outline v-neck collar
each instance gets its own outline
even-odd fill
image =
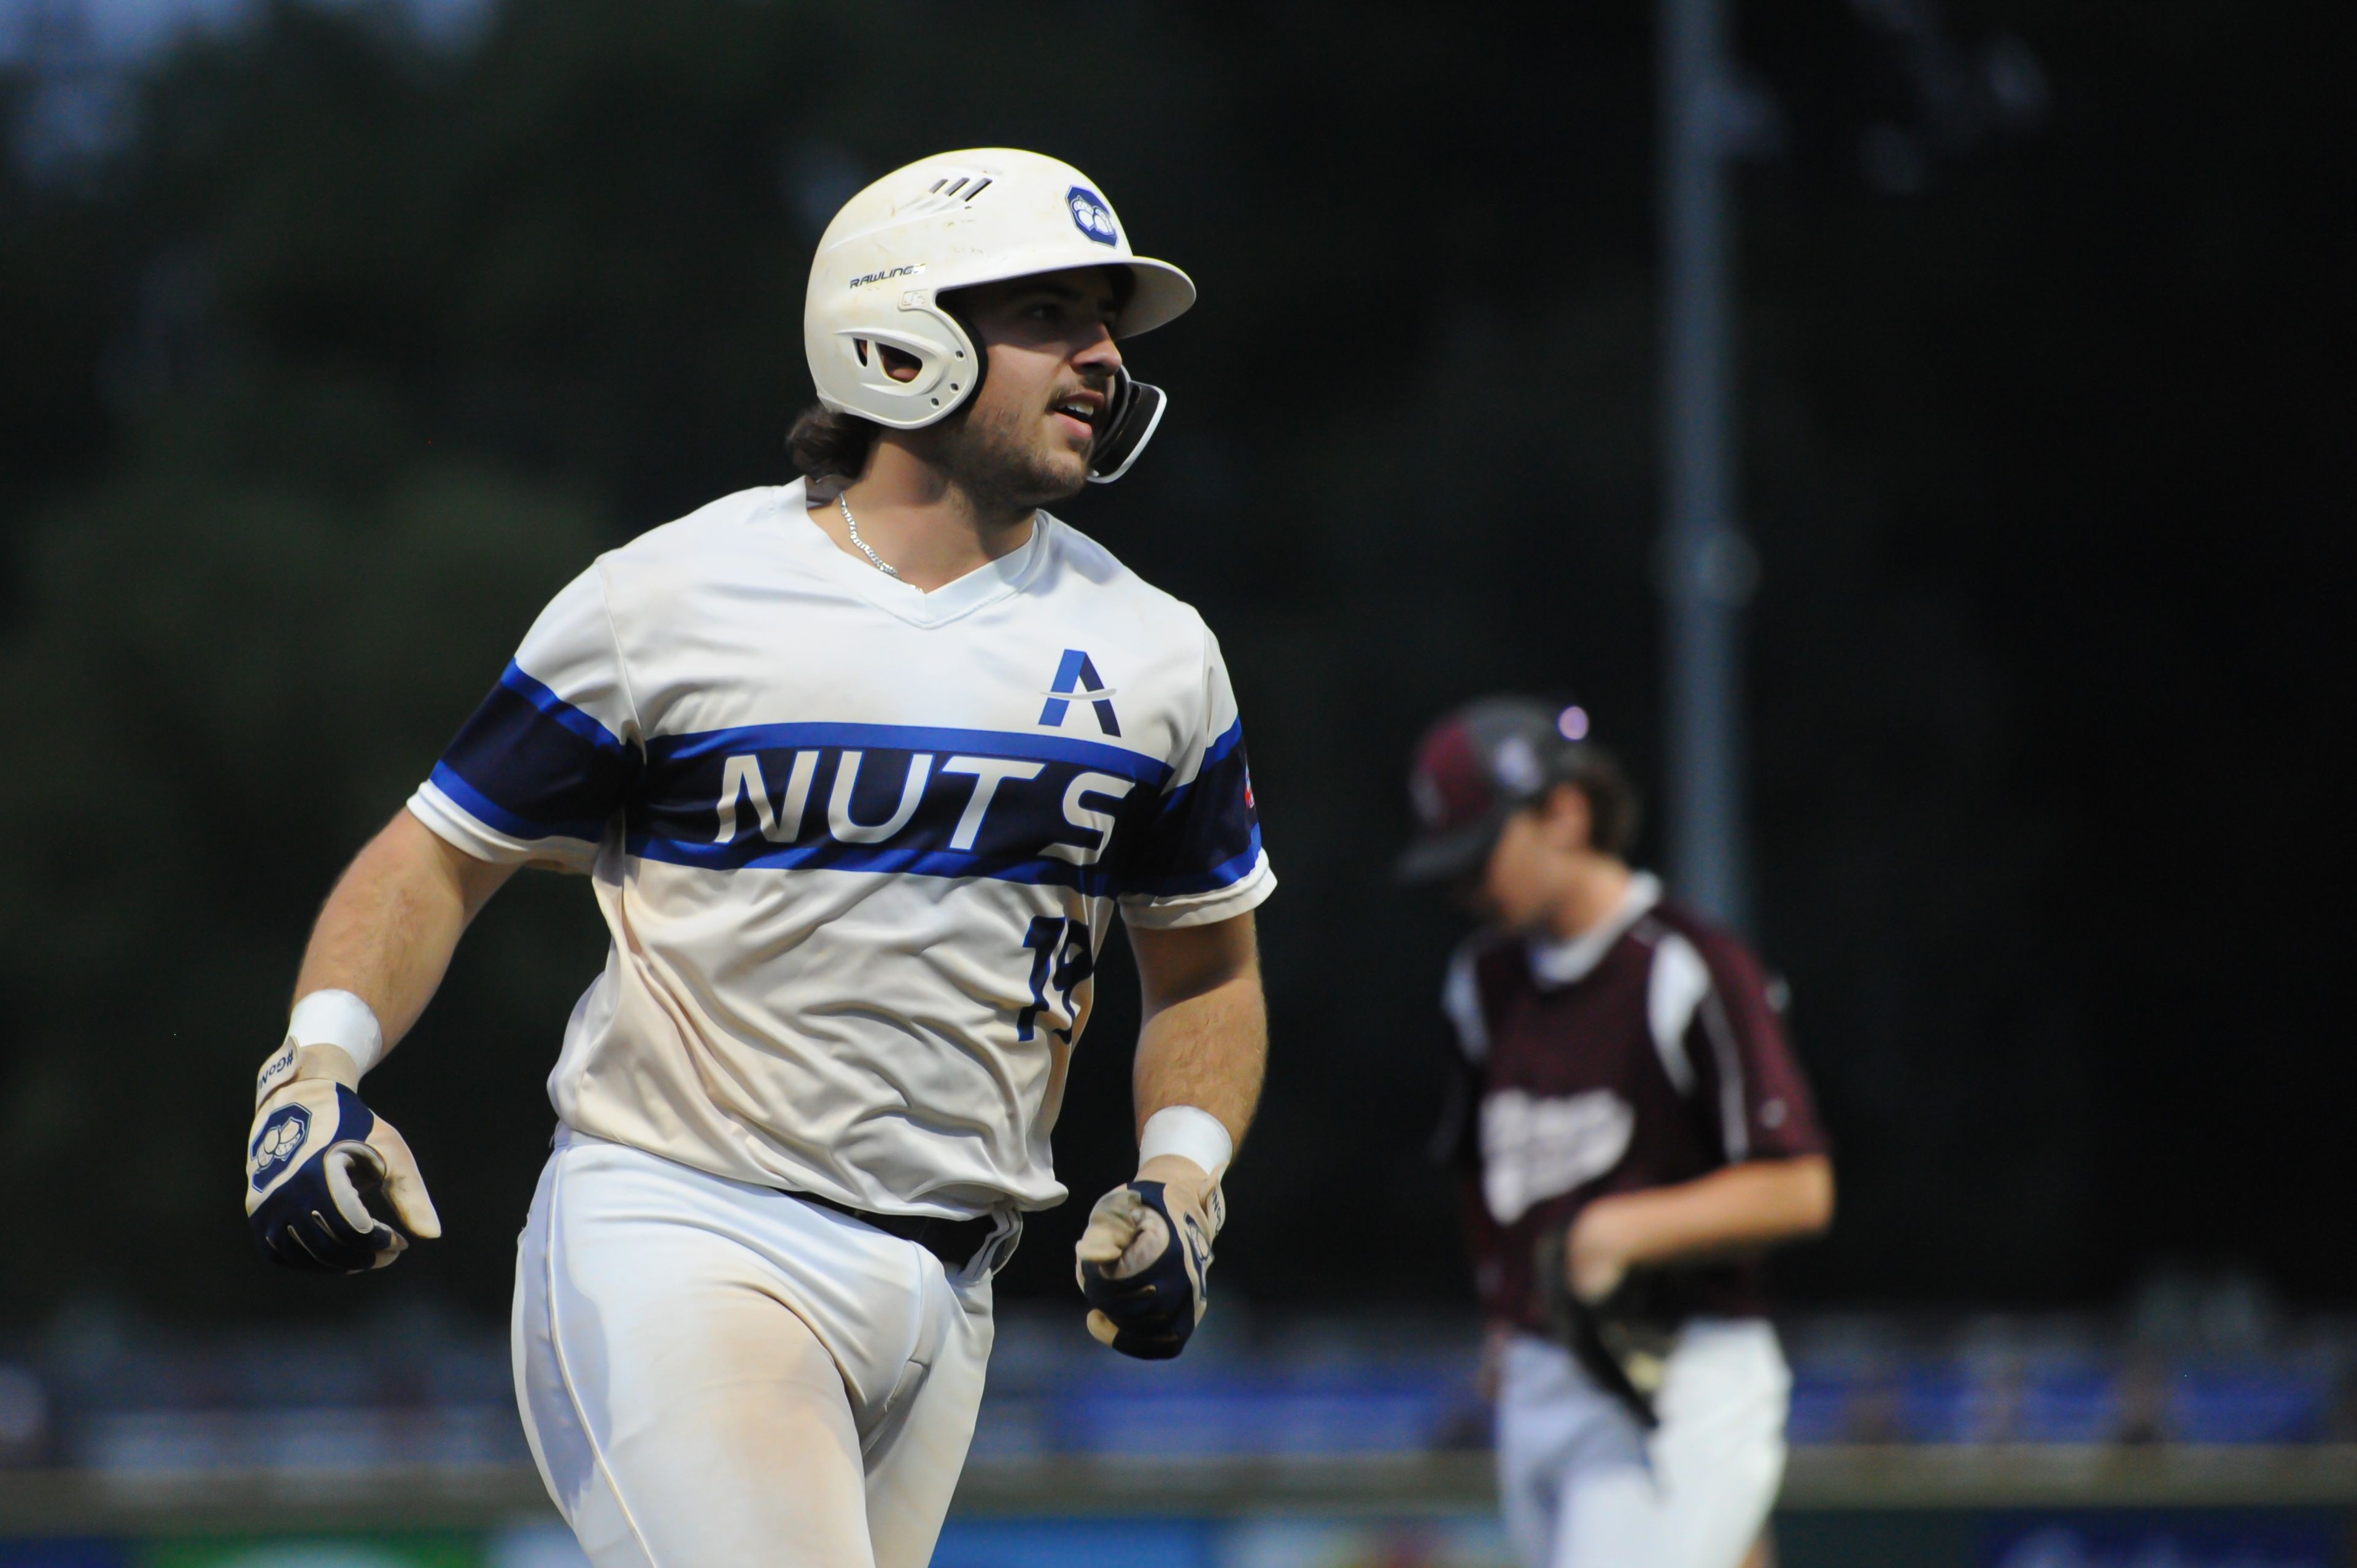
[[[848,554],[808,515],[809,493],[806,481],[795,480],[780,490],[777,521],[784,542],[798,561],[906,622],[928,628],[948,624],[1023,589],[1047,561],[1050,548],[1049,534],[1061,525],[1043,510],[1037,511],[1029,538],[1015,550],[929,592],[882,573],[864,560]]]
[[[1576,983],[1592,972],[1620,937],[1660,901],[1663,891],[1658,878],[1649,872],[1634,872],[1620,904],[1604,922],[1577,937],[1562,942],[1531,939],[1526,947],[1533,974],[1544,986],[1559,987]]]

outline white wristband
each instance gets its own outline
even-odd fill
[[[288,1025],[288,1036],[297,1048],[322,1044],[338,1046],[350,1057],[361,1075],[371,1070],[384,1056],[383,1036],[379,1020],[366,1003],[349,990],[317,990],[304,996],[295,1006]]]
[[[1222,1122],[1211,1113],[1192,1106],[1170,1106],[1158,1111],[1147,1119],[1139,1142],[1140,1166],[1149,1160],[1166,1155],[1175,1155],[1194,1162],[1216,1181],[1232,1158],[1234,1142]]]

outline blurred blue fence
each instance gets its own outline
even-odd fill
[[[0,1351],[0,1467],[44,1466],[119,1473],[292,1469],[362,1471],[391,1466],[500,1467],[528,1462],[511,1404],[505,1343],[490,1326],[416,1316],[348,1332],[196,1338],[91,1314]],[[2103,1320],[1974,1318],[1941,1321],[1854,1316],[1792,1321],[1784,1335],[1794,1374],[1790,1434],[1795,1444],[2307,1444],[2357,1439],[2357,1326],[2340,1320],[2286,1325],[2241,1344],[2158,1342]],[[1137,1364],[1103,1353],[1066,1313],[1006,1315],[974,1450],[979,1463],[1060,1456],[1303,1457],[1447,1453],[1487,1446],[1489,1412],[1477,1393],[1478,1337],[1462,1320],[1258,1318],[1232,1302],[1180,1361]]]

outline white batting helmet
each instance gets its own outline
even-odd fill
[[[1125,266],[1135,283],[1113,328],[1115,337],[1131,337],[1174,319],[1193,304],[1197,292],[1185,273],[1167,263],[1135,255],[1111,206],[1081,171],[1050,157],[1016,149],[986,148],[942,154],[902,167],[863,189],[841,209],[822,237],[810,274],[804,320],[806,353],[818,396],[826,407],[897,429],[918,428],[945,418],[973,394],[984,371],[980,349],[940,295],[955,289],[1071,268]],[[1108,481],[1126,470],[1160,419],[1164,396],[1122,373],[1098,429],[1090,478]],[[918,360],[918,373],[906,382],[887,374],[877,346],[899,349]]]

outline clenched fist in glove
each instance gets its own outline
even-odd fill
[[[1135,1179],[1099,1199],[1076,1250],[1079,1283],[1090,1308],[1086,1325],[1098,1340],[1125,1354],[1142,1359],[1170,1359],[1179,1354],[1207,1308],[1206,1278],[1212,1261],[1212,1244],[1224,1219],[1224,1204],[1217,1176],[1184,1155],[1166,1153],[1145,1159]]]
[[[440,1234],[439,1221],[409,1149],[396,1129],[369,1111],[356,1092],[361,1072],[350,1053],[332,1044],[299,1045],[293,1033],[264,1065],[257,1081],[257,1111],[248,1142],[245,1208],[258,1242],[274,1260],[287,1266],[332,1273],[361,1273],[393,1262],[413,1239],[432,1240]],[[392,1220],[371,1214],[366,1198],[380,1194]]]

